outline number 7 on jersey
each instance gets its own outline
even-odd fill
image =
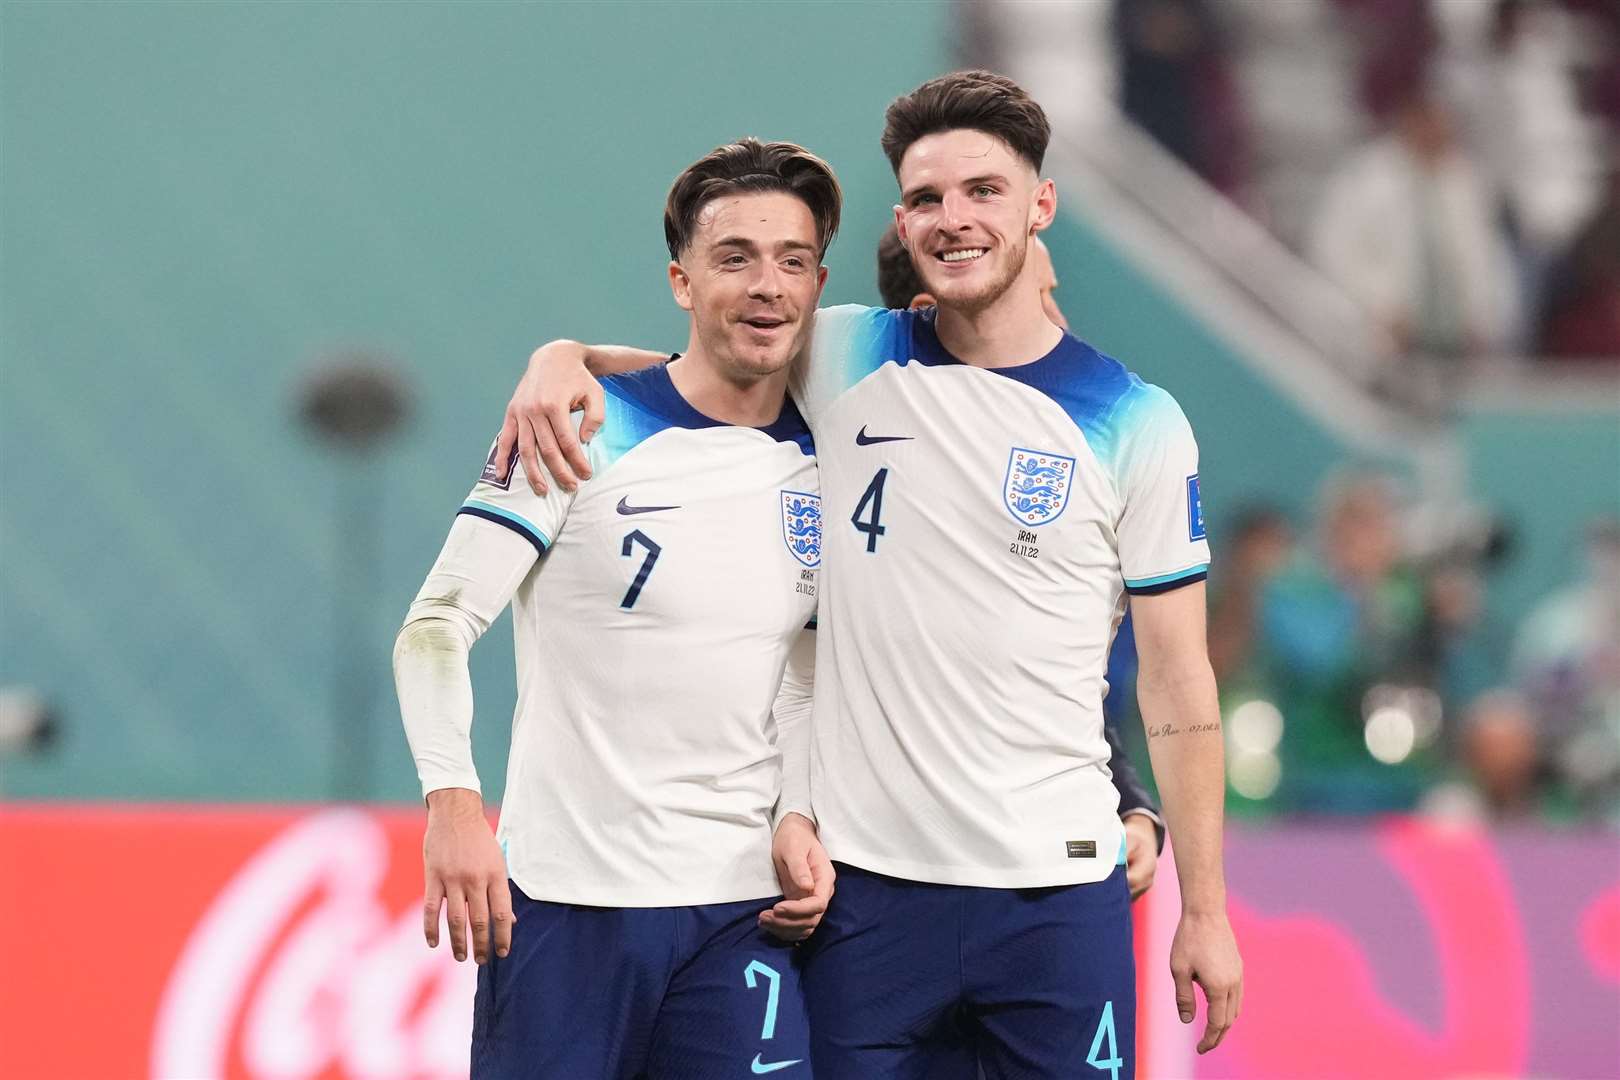
[[[623,538],[621,556],[631,557],[634,546],[638,543],[648,551],[646,557],[620,604],[621,608],[628,609],[633,608],[661,552],[661,546],[637,528]]]

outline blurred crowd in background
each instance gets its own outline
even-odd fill
[[[1459,365],[1505,355],[1616,366],[1620,359],[1620,10],[1611,0],[1237,0],[1117,0],[1112,21],[1122,111],[1183,162],[1294,246],[1365,308],[1389,335],[1396,354]]]
[[[1500,620],[1484,601],[1489,576],[1512,551],[1511,534],[1500,525],[1482,530],[1477,542],[1412,555],[1424,545],[1403,533],[1397,483],[1377,473],[1342,473],[1326,481],[1308,521],[1297,523],[1276,507],[1253,507],[1239,514],[1226,535],[1210,579],[1209,643],[1226,721],[1231,807],[1236,814],[1355,814],[1417,810],[1452,819],[1494,822],[1601,820],[1620,825],[1620,520],[1592,521],[1569,580],[1515,622]],[[1134,649],[1127,621],[1110,661],[1109,719],[1134,732]]]
[[[1451,818],[1491,821],[1600,819],[1620,824],[1620,520],[1592,522],[1570,580],[1514,623],[1499,623],[1483,600],[1490,573],[1511,551],[1511,538],[1502,528],[1484,530],[1479,542],[1411,556],[1420,547],[1401,535],[1400,493],[1391,479],[1372,473],[1343,473],[1325,483],[1309,521],[1297,524],[1274,507],[1251,507],[1230,528],[1211,576],[1209,638],[1226,720],[1232,805],[1237,813],[1355,814],[1415,809]],[[1129,688],[1135,659],[1128,632],[1123,630],[1111,662],[1111,683]],[[1134,729],[1129,689],[1110,696],[1112,719]]]
[[[1620,370],[1620,5],[1608,0],[1125,0],[1073,6],[1068,28],[1087,28],[1070,46],[1042,42],[1017,0],[985,0],[966,9],[965,50],[1003,62],[1091,69],[1051,81],[1112,98],[1122,115],[1339,287],[1388,341],[1384,382],[1372,388],[1408,405],[1431,404],[1473,374],[1582,372],[1608,379]],[[1210,577],[1210,648],[1226,715],[1231,806],[1235,814],[1359,814],[1406,810],[1487,822],[1600,820],[1620,824],[1620,519],[1573,523],[1568,580],[1524,610],[1501,612],[1486,601],[1492,576],[1514,558],[1513,523],[1481,520],[1441,541],[1426,530],[1418,496],[1393,477],[1348,466],[1323,484],[1311,508],[1252,506],[1227,519]],[[1127,620],[1111,660],[1110,716],[1134,733],[1133,649]],[[1585,482],[1604,484],[1620,506],[1620,461],[1594,462]]]

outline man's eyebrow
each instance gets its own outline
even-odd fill
[[[962,182],[964,187],[970,187],[985,184],[999,184],[1005,187],[1009,182],[1006,176],[998,174],[988,174],[970,178]]]
[[[758,246],[750,239],[738,236],[725,236],[716,240],[713,246],[717,248],[732,247],[748,251],[758,251]],[[777,250],[792,250],[815,251],[817,247],[813,243],[806,241],[792,239],[779,242],[772,246]]]

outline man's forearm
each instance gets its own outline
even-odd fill
[[[1104,735],[1110,749],[1109,767],[1114,785],[1119,795],[1119,812],[1123,821],[1133,816],[1141,816],[1152,824],[1154,836],[1154,852],[1162,852],[1166,832],[1159,807],[1143,783],[1114,725],[1104,722]]]
[[[622,345],[593,345],[585,347],[585,361],[587,369],[592,375],[599,377],[640,370],[669,360],[669,354],[650,351]]]
[[[789,813],[797,813],[814,823],[815,819],[810,800],[810,729],[813,712],[813,693],[816,641],[815,631],[807,629],[801,631],[790,652],[780,687],[772,710],[777,728],[778,749],[782,755],[782,785],[774,817],[776,825]]]
[[[425,795],[447,788],[481,791],[472,756],[470,734],[473,713],[473,696],[468,663],[469,646],[463,632],[447,618],[423,617],[409,620],[398,635],[394,653],[394,670],[403,723]]]
[[[774,816],[776,825],[789,813],[796,813],[815,823],[815,818],[810,799],[810,727],[813,708],[812,699],[807,696],[792,698],[780,696],[772,712],[777,723],[779,748],[782,755],[782,785]]]
[[[530,542],[513,531],[464,515],[457,516],[438,559],[411,607],[396,641],[393,660],[396,686],[404,725],[425,795],[442,788],[463,788],[476,793],[480,788],[472,756],[470,735],[474,703],[468,660],[471,647],[505,607],[537,557]]]
[[[1222,850],[1224,795],[1224,751],[1214,675],[1207,662],[1182,665],[1159,673],[1144,672],[1139,676],[1138,699],[1148,737],[1149,752],[1175,854],[1175,863],[1185,913],[1224,912],[1225,896]]]

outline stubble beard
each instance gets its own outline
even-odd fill
[[[718,369],[732,384],[741,385],[753,383],[775,374],[791,363],[803,339],[803,325],[788,343],[780,361],[762,359],[760,352],[746,346],[735,348],[733,337],[723,330],[703,338],[704,344]]]
[[[953,295],[947,290],[941,290],[923,274],[923,280],[941,306],[970,317],[974,317],[991,307],[1010,289],[1021,273],[1027,258],[1029,245],[1026,239],[1015,247],[1009,249],[1004,272],[988,282],[976,293],[960,297]],[[932,256],[924,256],[931,260]]]

